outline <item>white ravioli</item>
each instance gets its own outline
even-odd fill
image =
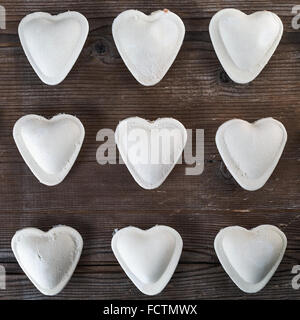
[[[115,140],[122,158],[128,169],[135,180],[143,189],[153,189],[158,187],[163,183],[178,161],[186,144],[187,134],[185,127],[178,121],[172,118],[162,118],[152,122],[146,120],[138,117],[131,117],[120,122],[116,129],[115,136]]]
[[[238,83],[247,83],[256,78],[268,62],[276,49],[281,39],[283,31],[283,24],[279,17],[274,13],[267,11],[261,11],[248,15],[236,9],[224,9],[217,12],[211,20],[209,27],[210,36],[216,53],[221,64],[226,72],[232,80]]]
[[[57,294],[63,289],[70,279],[76,267],[80,257],[83,245],[83,241],[81,235],[73,228],[65,226],[57,226],[46,232],[40,230],[35,228],[27,228],[17,231],[11,242],[11,246],[14,254],[20,266],[26,275],[38,290],[45,295],[53,296]]]
[[[282,123],[272,118],[264,118],[252,123],[238,119],[230,120],[222,124],[218,129],[216,135],[216,144],[219,152],[227,168],[238,183],[245,189],[250,191],[259,189],[267,182],[278,162],[284,149],[287,139],[287,134],[285,128]]]
[[[72,167],[80,151],[85,135],[85,130],[80,120],[73,116],[65,114],[59,114],[48,120],[41,116],[35,115],[27,115],[22,117],[15,123],[13,131],[13,136],[18,149],[24,160],[32,172],[41,183],[51,186],[58,184],[64,179]]]
[[[270,225],[262,225],[250,230],[238,226],[228,227],[221,230],[215,238],[214,247],[221,264],[234,283],[243,291],[249,293],[254,293],[259,291],[266,285],[273,275],[278,267],[284,255],[287,244],[286,236],[277,227]]]
[[[27,15],[20,22],[18,30],[20,40],[25,53],[31,65],[41,80],[48,85],[55,85],[63,81],[70,71],[75,63],[83,47],[87,37],[89,29],[89,25],[87,19],[80,13],[72,11],[68,11],[54,16],[44,12],[38,12]]]
[[[113,37],[118,50],[124,62],[129,70],[139,83],[146,86],[151,86],[157,84],[163,78],[174,61],[178,53],[183,41],[185,33],[185,28],[183,22],[177,15],[166,9],[153,12],[150,16],[136,10],[127,10],[118,15],[113,22],[112,29]]]
[[[149,295],[154,295],[160,293],[170,280],[176,268],[181,255],[183,243],[180,234],[175,230],[166,226],[156,226],[145,231],[135,227],[127,227],[117,231],[112,238],[112,250],[119,263],[129,278],[142,293]]]

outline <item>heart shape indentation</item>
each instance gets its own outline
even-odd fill
[[[148,16],[141,12],[136,10],[128,10],[123,12],[114,20],[112,28],[113,36],[118,50],[125,64],[137,81],[146,86],[154,85],[162,79],[172,64],[176,57],[182,44],[185,32],[185,28],[181,19],[175,14],[167,10],[162,10],[154,12]]]
[[[81,13],[69,11],[55,16],[42,12],[30,14],[23,18],[19,25],[18,31],[21,43],[25,53],[32,67],[43,82],[50,85],[55,85],[63,81],[74,65],[83,47],[88,34],[89,26],[87,20]]]
[[[35,228],[26,228],[18,231],[12,239],[11,245],[14,254],[21,268],[39,291],[46,295],[56,295],[62,290],[72,276],[80,257],[82,249],[83,243],[81,235],[75,229],[65,226],[57,226],[46,232],[40,230]]]
[[[159,187],[164,181],[172,170],[179,159],[185,146],[187,138],[187,133],[185,127],[177,120],[170,118],[162,118],[152,122],[146,120],[138,117],[132,117],[121,121],[117,127],[115,135],[115,140],[122,158],[128,169],[137,183],[142,187],[146,189],[153,189]]]
[[[178,263],[182,249],[182,240],[179,234],[172,228],[164,226],[157,226],[145,231],[134,227],[128,227],[117,231],[112,240],[112,249],[119,263],[127,275],[137,287],[141,291],[146,294],[151,295],[157,294],[162,291],[172,277]]]
[[[80,120],[73,116],[65,114],[60,114],[48,120],[43,117],[35,115],[28,115],[21,118],[17,121],[14,127],[13,134],[16,144],[24,160],[38,180],[42,183],[48,185],[55,185],[61,182],[69,172],[77,157],[82,145],[85,133],[84,128]]]
[[[238,119],[229,120],[220,126],[216,134],[216,142],[218,150],[225,164],[232,175],[239,184],[246,190],[256,190],[262,187],[269,178],[276,166],[280,158],[287,140],[287,133],[282,123],[272,118],[265,118],[257,121],[252,124],[246,121]]]
[[[287,241],[285,235],[277,227],[269,225],[262,225],[251,230],[236,226],[223,229],[219,232],[215,239],[215,250],[220,261],[223,267],[233,281],[243,291],[251,293],[261,290],[268,282],[276,270],[281,261],[285,251]]]
[[[238,83],[246,83],[252,81],[261,71],[268,62],[279,44],[283,30],[283,26],[279,17],[274,13],[267,11],[261,11],[248,15],[236,9],[224,9],[216,13],[211,20],[209,29],[212,42],[217,55],[223,67],[232,80]]]

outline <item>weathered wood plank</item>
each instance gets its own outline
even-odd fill
[[[202,264],[179,265],[176,273],[164,291],[155,297],[157,299],[262,299],[268,297],[275,299],[299,299],[299,291],[291,289],[291,281],[289,265],[282,263],[276,274],[265,288],[259,293],[250,295],[245,294],[238,289],[224,273],[220,265]],[[130,281],[121,270],[119,266],[113,266],[108,269],[99,267],[92,273],[86,272],[83,274],[77,271],[65,289],[58,295],[50,298],[53,299],[101,299],[105,300],[114,299],[149,299],[149,297],[143,295],[134,287]],[[9,275],[7,285],[8,285],[4,299],[18,299],[23,297],[27,299],[46,299],[33,286],[25,276],[21,274],[19,275]]]
[[[277,210],[299,209],[299,175],[295,175],[299,172],[300,161],[286,159],[281,161],[272,176],[263,188],[254,192],[249,192],[241,189],[233,179],[226,176],[219,161],[206,161],[205,170],[201,176],[186,176],[184,165],[177,165],[163,185],[158,189],[148,191],[141,188],[137,185],[124,165],[101,166],[94,162],[79,161],[62,184],[50,188],[40,184],[24,163],[6,164],[0,164],[2,174],[0,187],[2,203],[0,212],[4,214],[10,211],[37,212],[41,210],[47,210],[55,213],[58,209],[72,212],[77,208],[89,211],[98,210],[141,210],[148,208],[156,211],[165,210],[174,210],[179,212],[184,209],[203,209],[223,211],[228,210],[247,210],[252,211],[264,209]]]

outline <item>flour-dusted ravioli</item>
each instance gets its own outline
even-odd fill
[[[16,232],[11,242],[11,246],[14,254],[20,266],[24,272],[38,290],[45,295],[53,296],[59,293],[63,289],[70,279],[76,267],[82,252],[83,242],[81,235],[73,228],[66,226],[57,226],[46,232],[33,228],[25,228]]]
[[[185,28],[181,19],[175,14],[166,9],[153,12],[151,15],[147,15],[137,10],[128,10],[123,12],[117,16],[113,23],[112,28],[113,37],[118,50],[124,62],[129,70],[139,83],[146,86],[151,86],[157,84],[165,75],[173,63],[178,53],[183,41],[185,33]]]
[[[238,83],[247,83],[256,78],[268,62],[276,49],[281,39],[283,31],[283,25],[281,19],[274,13],[267,11],[260,11],[247,15],[240,11],[235,9],[224,9],[217,12],[210,21],[209,30],[210,35],[215,51],[220,62],[226,72],[232,80]]]
[[[24,51],[31,65],[36,73],[43,82],[49,85],[55,85],[63,81],[70,71],[75,63],[83,47],[87,37],[89,29],[89,25],[87,20],[81,13],[71,11],[52,16],[51,14],[43,12],[38,12],[27,15],[20,22],[18,30],[20,40]]]
[[[152,122],[146,120],[138,117],[132,117],[124,120],[119,123],[116,129],[115,136],[115,140],[122,158],[128,169],[135,180],[143,189],[153,189],[158,187],[163,183],[178,161],[181,156],[187,140],[187,132],[184,126],[178,121],[172,118],[162,118]]]
[[[250,230],[237,226],[227,227],[219,232],[216,237],[214,243],[215,250],[220,262],[227,273],[234,283],[243,291],[249,293],[254,293],[259,291],[266,285],[273,275],[278,267],[284,255],[286,249],[287,241],[285,234],[276,227],[271,225],[262,225]]]
[[[59,114],[49,120],[37,115],[27,115],[20,118],[14,125],[13,134],[14,139],[20,153],[26,163],[32,172],[41,183],[51,186],[58,184],[64,179],[72,167],[79,153],[84,139],[85,133],[84,127],[79,119],[71,115],[65,114]]]
[[[183,243],[180,234],[172,228],[165,226],[156,226],[146,230],[142,230],[138,228],[130,226],[117,231],[112,238],[112,249],[116,258],[127,275],[139,290],[145,294],[150,295],[154,295],[160,293],[169,282],[176,268],[181,255]]]
[[[238,119],[229,120],[219,127],[216,134],[216,144],[219,152],[227,168],[235,179],[244,189],[252,191],[261,188],[268,180],[275,168],[280,158],[285,146],[287,139],[287,134],[285,128],[282,123],[272,118],[264,118],[252,123]]]

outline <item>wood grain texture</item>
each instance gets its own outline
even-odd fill
[[[300,263],[300,105],[299,99],[300,77],[300,32],[291,28],[291,9],[295,3],[283,0],[269,1],[222,0],[188,1],[100,1],[58,0],[36,1],[6,0],[1,2],[7,10],[7,29],[0,32],[0,261],[7,269],[7,290],[0,290],[0,299],[43,299],[18,266],[10,248],[10,239],[19,228],[33,226],[46,230],[56,224],[65,224],[76,228],[84,238],[83,255],[71,281],[61,293],[51,299],[125,299],[149,299],[137,290],[121,270],[109,248],[113,229],[133,225],[144,229],[160,223],[173,227],[181,233],[184,243],[183,255],[175,275],[158,299],[231,299],[271,299],[300,299],[300,292],[291,288],[291,267]],[[149,191],[143,190],[135,183],[124,165],[99,165],[96,161],[96,151],[100,143],[96,141],[96,134],[100,128],[115,128],[119,121],[130,116],[139,116],[150,119],[168,116],[181,120],[188,129],[205,129],[205,170],[201,176],[185,176],[185,165],[177,165],[160,189]],[[183,46],[175,62],[163,80],[154,87],[143,87],[138,84],[123,64],[112,39],[111,26],[114,17],[123,10],[134,8],[148,13],[166,7],[183,18],[187,31]],[[233,84],[223,71],[214,52],[208,33],[209,20],[216,11],[226,7],[233,7],[249,13],[259,10],[272,10],[282,18],[285,30],[280,44],[269,63],[256,80],[246,85]],[[288,141],[280,162],[266,185],[255,193],[242,190],[230,176],[222,163],[214,142],[215,131],[222,122],[235,117],[250,121],[269,116],[279,119],[288,131]],[[70,113],[79,117],[86,129],[86,137],[77,162],[63,183],[53,188],[39,184],[22,160],[12,138],[12,129],[16,120],[25,114],[34,113],[49,117],[61,112]],[[22,50],[17,33],[17,26],[23,16],[35,11],[46,11],[54,14],[67,10],[77,10],[84,14],[90,22],[90,32],[84,49],[73,69],[63,83],[53,87],[43,84],[31,68]],[[213,239],[221,228],[232,225],[239,225],[250,228],[261,224],[274,224],[286,233],[288,244],[285,256],[278,270],[267,286],[258,294],[246,295],[235,286],[222,269],[213,250]]]

